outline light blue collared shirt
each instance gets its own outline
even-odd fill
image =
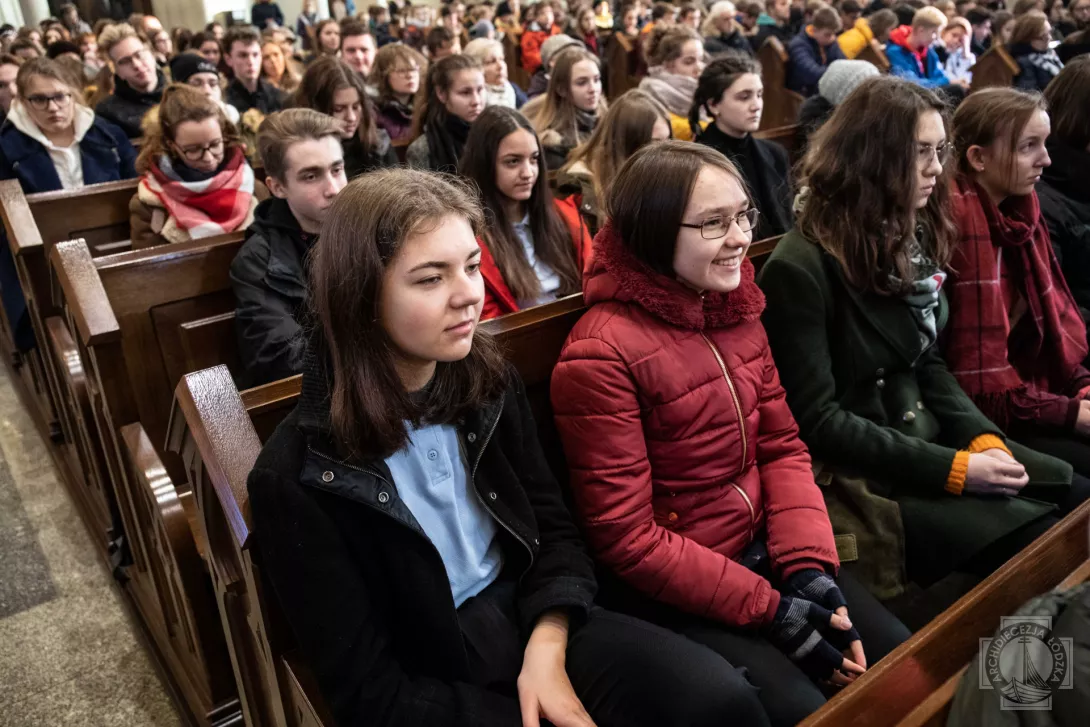
[[[541,305],[556,300],[560,284],[560,278],[552,268],[546,263],[537,258],[528,216],[528,213],[523,219],[513,225],[514,230],[522,245],[527,259],[535,273],[540,283],[541,293],[536,300],[518,301],[520,309]]]
[[[469,484],[468,468],[460,446],[457,431],[453,425],[429,425],[416,429],[408,426],[409,444],[385,460],[399,495],[438,551],[445,567],[456,607],[482,591],[496,579],[503,566],[502,552],[497,538],[498,526]]]

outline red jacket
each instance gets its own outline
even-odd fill
[[[523,32],[520,39],[521,55],[521,65],[528,75],[533,75],[542,64],[541,53],[541,47],[548,38],[560,33],[560,28],[554,24],[548,31],[542,30],[535,24],[530,25]]]
[[[600,561],[641,592],[687,612],[735,626],[756,626],[771,621],[781,598],[768,581],[736,561],[764,527],[771,563],[781,577],[805,568],[824,568],[834,574],[839,564],[823,497],[814,481],[808,451],[798,436],[760,319],[765,299],[753,280],[752,263],[744,261],[742,285],[733,293],[700,295],[636,262],[606,226],[595,239],[595,261],[584,277],[584,298],[590,309],[571,331],[551,378],[551,399],[569,467],[575,502],[592,551]]]
[[[509,289],[483,238],[477,238],[482,251],[480,268],[485,285],[485,297],[481,317],[481,321],[520,310],[517,300]],[[591,259],[592,242],[585,224],[574,201],[569,198],[562,200],[554,200],[555,208],[567,226],[571,235],[576,254],[576,261],[581,270],[585,269]]]

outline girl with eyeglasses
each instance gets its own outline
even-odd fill
[[[403,43],[390,43],[380,48],[376,54],[370,80],[372,86],[377,89],[377,125],[387,132],[394,146],[406,146],[412,139],[414,99],[420,88],[422,76],[426,71],[427,62],[423,55]]]
[[[795,227],[780,241],[761,271],[760,284],[767,301],[763,319],[791,410],[815,463],[837,535],[856,544],[849,569],[883,600],[904,593],[910,581],[925,589],[954,571],[985,577],[1057,521],[1044,496],[1056,501],[1071,489],[1071,466],[1016,443],[974,404],[939,352],[939,336],[950,334],[947,274],[957,240],[945,166],[950,157],[945,102],[937,93],[901,79],[880,76],[860,84],[813,137],[801,167]],[[962,594],[946,587],[933,596],[948,604]]]
[[[1057,76],[1064,66],[1055,50],[1051,48],[1052,36],[1052,27],[1046,15],[1039,10],[1031,10],[1014,20],[1008,47],[1010,54],[1019,64],[1019,72],[1014,81],[1014,86],[1022,90],[1043,92],[1053,78]]]
[[[145,140],[136,163],[141,180],[130,204],[132,247],[137,249],[230,233],[249,227],[258,202],[268,196],[264,185],[255,179],[234,125],[229,122],[219,105],[190,85],[174,84],[166,89],[156,116],[145,122]]]
[[[957,245],[950,262],[950,324],[944,337],[944,354],[952,372],[980,409],[1022,443],[1067,461],[1079,476],[1090,477],[1090,373],[1083,363],[1089,351],[1084,320],[1062,274],[1035,188],[1051,161],[1046,144],[1052,124],[1041,96],[1009,89],[988,89],[972,95],[954,115],[953,134],[958,157],[954,220],[958,230]],[[1072,506],[1090,494],[1090,483],[1078,477],[1064,505]]]
[[[645,146],[628,159],[606,193],[607,225],[597,234],[594,260],[582,280],[587,311],[571,331],[551,377],[551,399],[569,468],[572,492],[591,551],[612,577],[602,581],[602,604],[658,623],[712,649],[727,664],[748,670],[748,689],[756,688],[760,720],[743,724],[794,725],[826,701],[815,680],[845,686],[909,635],[907,630],[855,581],[840,570],[832,528],[806,450],[787,405],[760,317],[765,303],[746,254],[759,218],[737,169],[724,156],[703,145],[670,141]]]
[[[792,193],[789,175],[790,166],[786,150],[777,143],[754,138],[753,133],[759,129],[764,102],[763,97],[764,90],[758,65],[750,55],[728,53],[709,64],[700,76],[688,119],[696,140],[724,154],[739,170],[761,214],[754,238],[763,239],[788,232],[793,223],[791,204]],[[702,132],[700,124],[703,115],[713,120]]]
[[[489,107],[473,124],[461,159],[460,174],[475,183],[490,222],[483,230],[481,240],[481,271],[485,285],[482,320],[549,302],[579,292],[584,261],[590,258],[591,242],[589,232],[572,200],[554,200],[547,182],[547,169],[542,146],[529,121],[517,111],[503,107]]]
[[[135,177],[134,164],[136,153],[122,130],[99,116],[83,103],[78,79],[63,69],[56,61],[40,58],[26,62],[18,71],[15,82],[16,90],[6,121],[0,128],[0,179],[17,179],[25,194],[79,188],[86,185]],[[24,299],[5,237],[0,230],[0,296],[18,348],[25,351],[34,344]]]

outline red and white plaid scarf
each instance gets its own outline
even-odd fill
[[[165,209],[169,218],[168,223],[187,234],[190,239],[199,239],[236,231],[252,218],[254,183],[254,174],[239,146],[230,150],[226,163],[214,176],[204,181],[192,182],[183,181],[176,176],[165,158],[155,165],[141,178],[139,194],[143,196],[150,193]],[[166,162],[167,170],[162,169],[162,161]]]
[[[1036,193],[1006,200],[1001,211],[978,184],[960,177],[955,190],[954,202],[959,242],[950,265],[952,284],[947,286],[951,307],[950,320],[944,335],[946,361],[964,390],[1003,427],[1002,417],[985,404],[1028,384],[1041,391],[1072,396],[1070,385],[1088,351],[1086,329],[1051,246],[1048,229],[1041,215]],[[1025,310],[1015,326],[1017,341],[1010,345],[1011,323],[1004,292],[1005,280],[1024,297]]]

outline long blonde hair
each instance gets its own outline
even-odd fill
[[[595,55],[581,48],[568,48],[559,54],[555,67],[550,77],[548,88],[540,104],[531,109],[525,109],[532,124],[539,135],[551,130],[560,134],[562,138],[578,139],[578,130],[575,105],[571,102],[570,91],[574,65],[582,61],[591,61],[601,71],[601,62]],[[600,120],[609,109],[604,93],[600,97],[596,112]]]

